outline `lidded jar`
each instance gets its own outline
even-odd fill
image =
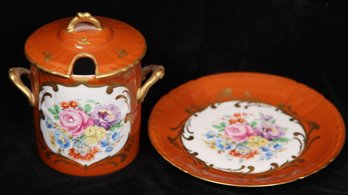
[[[78,13],[76,17],[57,20],[40,28],[29,37],[25,45],[25,54],[31,63],[30,70],[20,67],[14,67],[9,70],[9,76],[14,83],[26,96],[30,103],[34,108],[34,122],[38,149],[41,159],[49,166],[63,173],[82,176],[90,176],[106,174],[119,170],[133,161],[138,151],[140,130],[141,104],[150,87],[164,75],[164,67],[157,65],[149,65],[141,68],[141,60],[146,50],[146,43],[142,34],[128,24],[114,19],[103,17],[94,17],[88,13]],[[19,79],[23,75],[27,75],[31,80],[31,90]],[[142,81],[148,73],[152,74],[143,85]]]

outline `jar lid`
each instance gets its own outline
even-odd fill
[[[69,78],[73,73],[73,67],[77,59],[84,57],[91,58],[95,64],[95,74],[96,78],[100,78],[110,76],[122,71],[126,70],[139,62],[145,53],[146,47],[146,43],[142,34],[131,26],[123,22],[113,19],[99,16],[95,17],[88,13],[78,13],[76,17],[72,18],[64,18],[45,25],[33,33],[27,40],[25,46],[25,53],[29,61],[39,68],[47,72]]]

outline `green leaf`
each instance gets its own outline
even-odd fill
[[[54,109],[57,114],[60,112],[60,107],[58,105],[54,105]]]
[[[255,122],[254,120],[251,124],[252,127],[255,127],[257,124],[256,120]]]
[[[281,138],[277,140],[280,142],[288,142],[290,140],[287,138]]]
[[[89,113],[91,110],[92,109],[90,104],[86,104],[84,107],[84,112]]]
[[[121,128],[123,125],[122,126],[121,122],[118,123],[113,126],[116,128]]]
[[[77,138],[76,140],[80,142],[83,142],[86,138],[87,137],[84,133],[83,135]]]
[[[52,114],[54,115],[58,113],[54,112],[56,111],[51,108],[48,108],[48,111]]]
[[[222,128],[218,125],[213,125],[213,127],[217,129],[221,129]]]
[[[226,123],[225,122],[221,122],[220,125],[220,126],[224,128],[225,126],[226,128]]]
[[[111,126],[110,130],[113,131],[122,127],[123,125],[122,126],[121,122],[120,122],[116,124],[112,126]]]
[[[111,126],[109,130],[110,132],[114,132],[116,130],[115,126]]]
[[[54,115],[54,119],[57,120],[59,119],[59,115],[55,114],[57,115]]]

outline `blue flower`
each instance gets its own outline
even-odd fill
[[[120,134],[117,130],[112,136],[112,139],[115,141],[118,137],[119,139]]]
[[[111,152],[113,149],[114,148],[110,146],[106,148],[105,152]]]
[[[63,133],[59,131],[56,131],[54,135],[55,139],[55,141],[61,148],[65,149],[69,147],[70,146],[70,142],[66,134]]]
[[[46,127],[50,129],[51,128],[52,128],[54,124],[53,120],[49,117],[48,116],[46,122],[45,120],[46,126]]]
[[[101,146],[104,147],[105,147],[109,145],[109,142],[106,140],[102,140],[101,142]]]
[[[273,144],[273,148],[277,150],[280,150],[282,147],[283,146],[279,144],[275,144],[274,146]]]
[[[216,136],[216,132],[209,130],[206,134],[206,136],[208,139],[212,138]]]
[[[263,152],[267,152],[271,150],[267,147],[260,147],[260,148]]]
[[[259,159],[261,160],[270,160],[273,155],[273,153],[271,152],[266,152],[268,153],[264,153],[266,154]]]
[[[215,145],[217,145],[215,146],[221,150],[226,150],[233,149],[231,148],[235,146],[231,144],[233,143],[230,143],[225,140],[218,138],[216,141]]]
[[[268,152],[267,151],[266,156],[269,157],[273,156],[273,153],[272,152]]]

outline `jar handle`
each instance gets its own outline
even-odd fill
[[[11,80],[19,90],[21,90],[27,98],[31,106],[34,106],[35,102],[35,98],[34,95],[29,88],[25,86],[21,79],[22,74],[23,75],[26,75],[30,80],[31,78],[31,74],[30,70],[27,69],[22,67],[14,67],[9,69],[9,76]]]
[[[102,30],[102,26],[101,22],[90,14],[91,13],[85,12],[78,12],[76,16],[70,21],[67,28],[67,32],[73,32],[75,30],[75,26],[79,23],[83,22],[87,22],[93,24],[95,26],[95,30]]]
[[[140,104],[143,101],[150,87],[156,83],[157,81],[163,77],[165,73],[164,68],[163,66],[159,65],[147,65],[149,66],[145,66],[142,70],[143,76],[143,80],[145,79],[146,75],[152,72],[151,76],[150,77],[141,87],[138,91],[137,96],[137,100]]]

